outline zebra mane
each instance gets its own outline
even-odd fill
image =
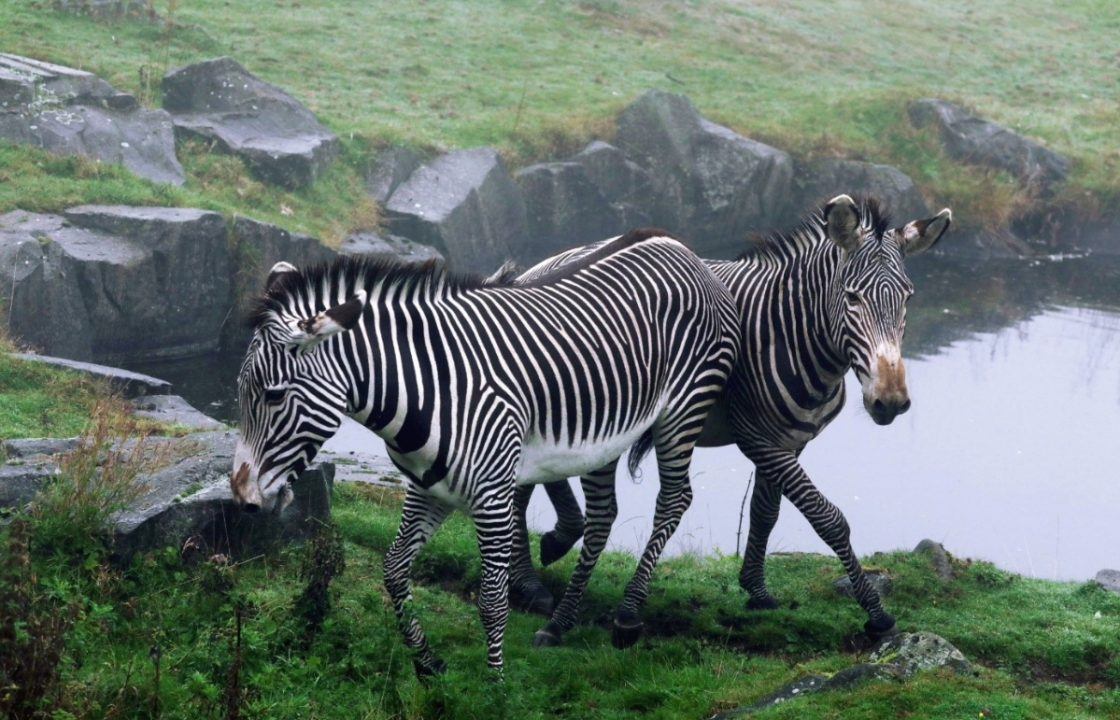
[[[735,260],[744,260],[762,257],[786,257],[793,251],[814,247],[825,239],[824,226],[824,205],[817,207],[803,217],[792,231],[773,231],[748,237],[747,247]],[[879,236],[886,232],[891,226],[890,214],[885,206],[876,198],[856,196],[854,198],[859,214],[860,226],[874,231],[875,235]]]

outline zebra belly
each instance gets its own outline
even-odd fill
[[[646,423],[635,427],[627,432],[603,439],[589,440],[571,445],[538,438],[529,438],[523,445],[521,455],[521,465],[517,474],[517,484],[522,485],[544,483],[579,476],[600,468],[617,458],[635,443],[650,424]]]

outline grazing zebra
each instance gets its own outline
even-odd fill
[[[724,396],[714,405],[698,444],[703,447],[735,444],[756,466],[756,482],[751,500],[749,535],[740,577],[752,610],[778,607],[765,584],[764,565],[767,541],[778,515],[782,494],[796,506],[840,559],[852,583],[856,599],[870,616],[864,628],[873,636],[891,632],[895,624],[862,569],[849,541],[849,525],[841,512],[814,485],[799,463],[800,451],[834,419],[845,403],[844,376],[851,368],[862,385],[863,405],[877,424],[886,425],[910,407],[901,353],[906,301],[914,290],[904,266],[904,257],[927,249],[939,240],[952,220],[947,208],[934,217],[893,229],[875,201],[858,203],[842,194],[811,215],[790,235],[776,235],[734,261],[704,261],[728,287],[740,308],[741,351]],[[537,607],[545,605],[529,558],[527,535],[516,541],[514,562],[523,593],[537,593]],[[595,249],[590,245],[547,259],[519,277],[529,283],[539,273],[549,273]],[[575,620],[567,606],[537,635],[536,644],[554,645]],[[593,538],[590,496],[586,542],[605,543],[609,527],[593,529],[604,536]],[[561,524],[578,522],[568,500],[557,506]],[[551,497],[571,496],[566,482],[549,488]],[[556,540],[548,547],[549,559],[557,557]],[[604,470],[589,477],[593,488]],[[518,504],[528,504],[527,493]]]
[[[628,611],[640,605],[658,556],[691,499],[688,474],[692,451],[709,409],[721,392],[738,353],[735,301],[696,256],[661,231],[633,231],[560,270],[525,284],[454,276],[435,264],[403,265],[383,260],[343,258],[303,273],[284,263],[275,267],[253,318],[254,333],[238,379],[242,422],[230,485],[244,510],[279,509],[291,499],[286,483],[307,465],[348,414],[384,438],[392,461],[410,478],[399,531],[385,558],[385,584],[420,676],[440,672],[446,667],[431,651],[418,619],[409,611],[411,563],[453,507],[464,509],[474,519],[483,566],[479,611],[487,639],[489,665],[501,672],[502,641],[508,614],[508,569],[514,532],[515,485],[553,481],[613,464],[627,447],[655,447],[662,486],[655,529],[622,606]],[[625,633],[630,616],[622,612],[619,625]]]

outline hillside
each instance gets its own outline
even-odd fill
[[[377,219],[361,191],[361,173],[371,147],[390,142],[440,149],[494,144],[515,164],[568,153],[590,137],[609,135],[616,111],[646,89],[657,88],[688,94],[704,114],[742,133],[805,156],[835,154],[896,165],[914,178],[933,205],[952,205],[966,227],[997,227],[1024,202],[1014,182],[1004,174],[967,168],[946,160],[932,139],[911,129],[905,118],[906,101],[932,95],[953,99],[1074,159],[1073,173],[1060,200],[1091,216],[1114,211],[1120,192],[1120,130],[1115,121],[1120,90],[1114,81],[1120,9],[1102,0],[1050,3],[903,1],[753,3],[724,1],[686,4],[622,0],[573,3],[435,1],[404,6],[353,3],[155,2],[162,21],[95,22],[55,12],[32,0],[6,0],[0,7],[0,49],[91,70],[149,104],[158,105],[159,80],[168,68],[220,55],[232,55],[255,73],[290,90],[344,140],[344,158],[323,180],[304,192],[282,192],[251,180],[238,162],[196,146],[181,154],[190,179],[182,191],[150,186],[119,173],[72,162],[45,161],[38,153],[0,148],[0,209],[55,209],[78,202],[173,203],[248,213],[332,239]]]

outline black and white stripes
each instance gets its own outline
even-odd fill
[[[242,424],[232,481],[235,495],[247,509],[275,509],[286,503],[286,481],[306,465],[347,414],[384,437],[392,459],[411,479],[400,530],[385,560],[386,584],[421,673],[442,669],[409,607],[408,571],[417,553],[453,507],[463,507],[475,521],[484,566],[479,609],[486,632],[490,666],[501,668],[516,484],[551,481],[608,466],[643,436],[651,438],[658,455],[666,497],[654,535],[620,611],[620,623],[632,631],[656,559],[688,503],[688,462],[708,409],[721,392],[737,354],[736,309],[725,287],[681,244],[655,231],[636,231],[599,247],[583,259],[526,285],[456,277],[433,265],[417,267],[348,258],[305,272],[279,267],[254,318],[255,333],[239,378]]]

